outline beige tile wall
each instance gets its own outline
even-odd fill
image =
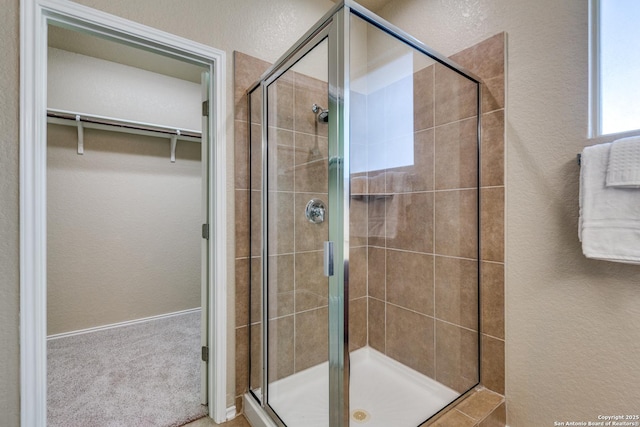
[[[369,217],[369,294],[368,330],[370,346],[460,392],[465,391],[478,382],[478,284],[477,130],[477,87],[460,75],[439,64],[433,64],[414,73],[414,165],[375,172],[384,175],[387,197],[367,197]],[[383,214],[384,225],[380,226],[380,210]]]
[[[505,183],[504,177],[505,79],[506,37],[505,33],[500,33],[488,39],[452,56],[452,59],[480,77],[483,83],[482,100],[481,181],[481,262],[480,275],[481,361],[480,381],[485,387],[500,394],[505,395],[504,322],[504,205]],[[504,406],[501,413],[504,419]]]
[[[327,222],[311,225],[304,216],[304,209],[309,199],[316,198],[328,202],[327,178],[328,166],[327,124],[317,122],[311,107],[315,103],[327,108],[328,104],[328,91],[326,83],[290,70],[281,76],[269,89],[269,139],[273,148],[269,151],[269,249],[270,311],[269,315],[270,357],[270,380],[276,380],[328,360],[328,309],[327,280],[322,273],[322,243],[328,239]],[[238,353],[247,356],[249,346],[253,360],[261,361],[260,257],[261,227],[261,200],[260,95],[252,97],[251,131],[248,123],[245,91],[269,65],[241,53],[236,53],[236,164],[236,237],[239,241],[236,255],[237,277],[237,337]],[[243,392],[250,377],[252,388],[261,387],[261,366],[247,372],[247,360],[240,360],[237,365],[238,395]],[[355,303],[352,316],[359,320],[363,331],[366,318],[365,284],[363,279],[360,305]],[[366,344],[366,333],[353,341]],[[366,265],[363,261],[361,270],[366,273]],[[251,294],[251,306],[247,303]]]

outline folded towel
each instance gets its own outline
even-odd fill
[[[368,195],[379,195],[383,196],[386,194],[385,187],[385,177],[386,179],[385,173],[381,173],[368,179]]]
[[[640,137],[630,137],[617,140],[612,143],[608,163],[606,179],[606,185],[609,187],[621,187],[640,188]]]
[[[590,258],[636,264],[640,264],[640,190],[627,188],[611,187],[606,187],[606,176],[609,159],[611,144],[602,144],[584,148],[581,156],[579,236],[582,243],[583,252],[586,257]]]

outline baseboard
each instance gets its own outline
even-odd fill
[[[235,405],[232,406],[227,408],[226,411],[226,418],[227,420],[231,420],[233,419],[237,416],[237,412],[236,407]]]
[[[202,311],[200,307],[192,309],[185,310],[137,319],[111,324],[105,325],[79,330],[55,334],[47,336],[47,341],[62,338],[89,333],[111,329],[143,323],[151,321],[183,315]]]

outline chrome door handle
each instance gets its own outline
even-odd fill
[[[334,249],[332,241],[325,241],[324,244],[323,264],[324,268],[324,276],[330,277],[334,275]]]

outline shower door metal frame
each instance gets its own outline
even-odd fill
[[[360,18],[389,35],[477,84],[478,107],[477,134],[478,160],[479,166],[481,135],[481,82],[480,78],[432,49],[412,36],[351,0],[341,0],[321,19],[247,90],[248,95],[259,89],[262,93],[262,240],[261,246],[262,268],[262,367],[262,397],[260,404],[270,418],[280,426],[286,427],[268,404],[268,242],[268,125],[268,86],[325,39],[328,39],[329,133],[329,188],[329,239],[334,243],[334,273],[329,280],[329,427],[347,427],[349,423],[349,379],[350,375],[348,320],[349,297],[349,264],[350,154],[350,130],[349,126],[350,102],[350,19],[352,14]],[[480,205],[480,169],[478,169],[478,210]],[[480,367],[480,342],[478,338],[478,367]],[[478,211],[478,238],[480,233],[480,216]],[[467,394],[462,393],[450,406]],[[480,254],[480,239],[478,239],[478,254]]]
[[[328,81],[329,99],[329,161],[331,165],[331,153],[337,156],[335,145],[336,137],[339,133],[337,126],[337,104],[332,101],[338,97],[336,73],[331,71],[331,56],[334,49],[336,17],[331,14],[322,24],[315,27],[304,37],[301,44],[286,54],[284,59],[262,76],[259,86],[262,93],[261,137],[262,141],[262,200],[262,213],[261,217],[262,229],[261,257],[262,263],[262,361],[263,365],[261,395],[261,405],[275,423],[281,426],[286,426],[275,411],[269,405],[268,392],[269,380],[269,314],[269,292],[268,288],[269,266],[268,242],[269,238],[268,221],[269,168],[268,161],[269,142],[268,133],[269,102],[268,91],[269,86],[321,43],[328,39],[329,47],[329,77]],[[337,262],[334,275],[329,278],[329,360],[330,408],[342,400],[342,392],[336,398],[331,390],[332,378],[342,375],[342,366],[334,364],[345,357],[344,349],[339,346],[345,335],[344,331],[336,331],[338,340],[332,339],[331,325],[336,322],[331,319],[344,319],[343,304],[344,297],[340,293],[340,281],[342,277],[340,265]],[[336,202],[332,207],[331,196],[331,182],[341,182],[332,177],[330,165],[329,167],[329,206],[328,210],[329,240],[334,241],[340,236],[341,228],[336,228],[334,218],[341,218],[335,211]],[[337,248],[335,259],[340,260],[341,248]],[[257,90],[256,84],[248,92]],[[342,161],[335,163],[341,165]]]

